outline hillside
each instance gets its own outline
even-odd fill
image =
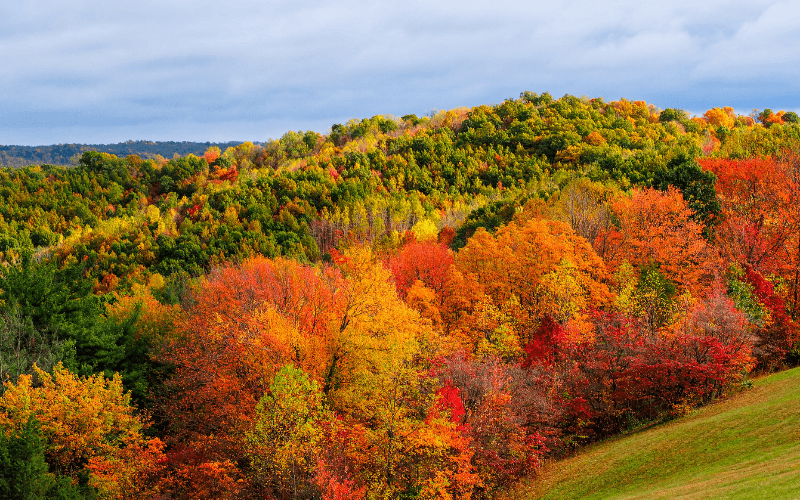
[[[525,93],[496,105],[454,109],[423,117],[380,115],[333,125],[329,134],[293,131],[267,143],[208,148],[200,154],[155,157],[87,151],[70,167],[47,165],[0,169],[0,380],[8,381],[0,391],[0,498],[11,497],[2,487],[38,475],[41,483],[66,488],[53,498],[163,499],[488,500],[534,473],[552,458],[702,406],[739,387],[744,373],[770,371],[800,356],[800,124],[795,114],[768,111],[740,117],[730,107],[709,109],[701,118],[635,101]],[[685,432],[684,454],[665,462],[669,471],[696,456],[697,428]],[[657,448],[626,467],[632,477],[663,451]],[[750,437],[738,443],[749,461]],[[38,463],[28,471],[3,464]],[[767,436],[787,441],[786,432]]]
[[[600,443],[570,459],[550,464],[539,472],[540,479],[526,484],[511,498],[540,499],[619,499],[681,498],[692,499],[721,498],[754,499],[758,498],[785,499],[800,497],[800,390],[800,368],[755,380],[754,388],[729,399],[699,410],[686,418]]]
[[[154,158],[158,156],[169,158],[176,154],[182,156],[190,154],[201,155],[210,147],[218,147],[224,149],[240,144],[240,142],[231,142],[213,143],[209,142],[141,141],[134,141],[130,140],[123,143],[111,144],[65,144],[34,146],[0,145],[0,167],[20,167],[47,164],[61,166],[76,165],[80,155],[87,151],[95,151],[107,153],[122,157],[130,155],[137,155],[145,159]]]

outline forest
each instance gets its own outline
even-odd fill
[[[152,159],[159,160],[161,156],[170,158],[176,155],[185,156],[189,154],[201,155],[209,147],[227,148],[240,144],[240,142],[214,143],[179,142],[171,141],[134,141],[130,140],[123,143],[113,144],[63,144],[44,146],[12,146],[0,145],[0,167],[20,167],[32,165],[41,165],[76,166],[83,152],[92,151],[109,153],[118,156],[126,156],[135,154],[146,159]]]
[[[334,125],[328,134],[294,131],[262,144],[245,143],[167,158],[84,151],[75,167],[38,164],[0,171],[0,497],[71,499],[496,499],[523,477],[535,475],[545,461],[558,459],[598,440],[689,414],[694,408],[751,386],[751,377],[797,365],[800,355],[800,123],[797,113],[764,109],[743,117],[729,107],[710,109],[700,116],[643,102],[527,93],[496,104],[398,117],[381,115]]]

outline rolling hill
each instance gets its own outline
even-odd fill
[[[538,478],[525,483],[508,498],[525,499],[724,499],[800,499],[800,367],[756,380],[752,389],[697,411],[688,417],[600,443],[571,458],[549,464],[539,474]]]

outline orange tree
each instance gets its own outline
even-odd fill
[[[163,445],[159,439],[147,439],[143,434],[145,424],[130,403],[130,394],[123,392],[122,381],[118,375],[111,379],[98,375],[82,378],[71,373],[59,364],[53,370],[52,376],[36,368],[37,383],[28,375],[21,375],[17,384],[7,383],[0,404],[0,429],[19,431],[33,418],[40,422],[42,436],[46,443],[46,457],[52,471],[76,480],[83,475],[88,476],[88,485],[97,489],[100,498],[119,499],[150,498],[157,490],[157,479],[163,460]]]
[[[605,265],[585,239],[579,236],[566,223],[538,218],[525,221],[514,221],[503,227],[493,236],[480,228],[455,258],[457,271],[480,286],[496,307],[506,311],[507,316],[511,317],[523,344],[527,342],[541,321],[548,316],[562,323],[579,318],[579,313],[589,307],[602,307],[609,302],[611,296],[607,284],[609,277]]]

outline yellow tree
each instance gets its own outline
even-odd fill
[[[482,284],[485,292],[495,304],[517,318],[517,331],[522,333],[522,344],[546,315],[566,323],[579,311],[589,308],[602,308],[612,299],[607,284],[609,277],[604,264],[587,241],[578,235],[566,223],[538,218],[525,221],[514,221],[503,227],[493,236],[482,230],[478,230],[456,257],[456,266],[460,272]]]
[[[338,347],[334,352],[336,362],[329,365],[332,371],[326,381],[332,406],[352,429],[353,436],[348,451],[371,498],[394,498],[402,491],[418,489],[430,492],[445,491],[467,499],[474,478],[470,471],[468,445],[444,415],[436,414],[435,380],[429,375],[429,362],[441,349],[441,340],[420,315],[399,298],[390,275],[366,248],[355,248],[337,258],[341,277],[337,278],[335,299],[339,328]]]
[[[703,116],[710,125],[717,126],[724,126],[732,129],[735,124],[736,117],[732,107],[717,108],[713,108],[705,112]]]
[[[33,417],[41,423],[42,435],[47,444],[47,459],[54,472],[75,478],[82,474],[88,474],[89,485],[98,489],[100,498],[109,499],[150,498],[156,491],[154,476],[158,474],[163,455],[163,445],[159,439],[148,439],[143,436],[144,424],[130,403],[130,394],[123,391],[121,379],[118,375],[111,379],[96,375],[84,378],[74,375],[58,364],[51,375],[35,368],[39,384],[34,384],[31,375],[22,375],[16,385],[7,383],[0,404],[0,430],[14,429],[18,431]]]

